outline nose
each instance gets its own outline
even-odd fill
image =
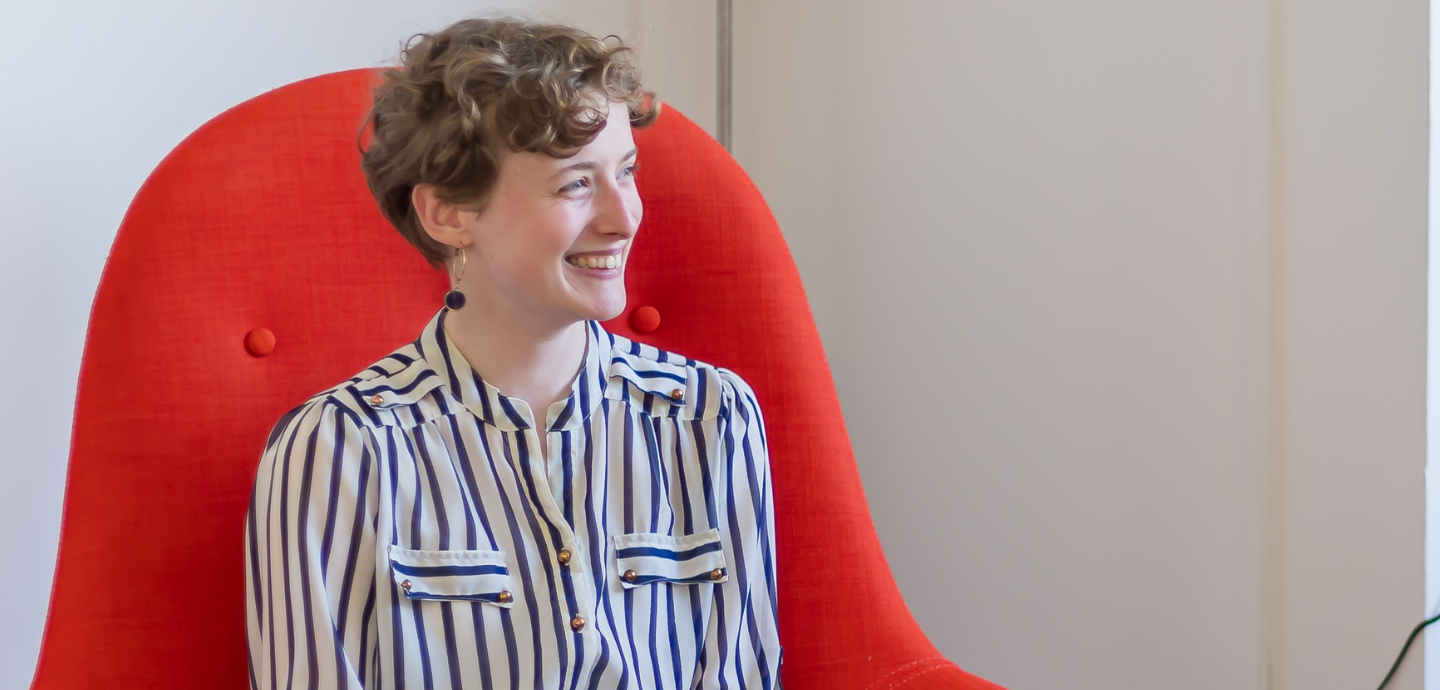
[[[627,239],[636,233],[643,213],[643,208],[639,195],[633,188],[625,188],[612,183],[603,185],[597,190],[596,207],[596,215],[593,221],[596,230],[603,234],[613,235]]]

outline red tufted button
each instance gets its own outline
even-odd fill
[[[656,330],[660,324],[660,314],[656,308],[647,305],[639,307],[632,315],[631,320],[631,325],[637,332],[644,333],[650,333]]]
[[[252,329],[245,337],[244,345],[247,352],[254,357],[262,357],[271,353],[274,349],[276,342],[276,338],[272,331],[263,327]]]

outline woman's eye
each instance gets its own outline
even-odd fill
[[[570,193],[578,191],[591,185],[588,178],[580,178],[566,185],[559,190],[560,193]],[[622,176],[634,177],[640,165],[637,163],[626,167],[622,171]]]

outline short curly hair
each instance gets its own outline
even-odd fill
[[[421,226],[411,202],[412,189],[420,183],[434,185],[442,200],[484,207],[496,183],[502,146],[513,152],[537,152],[556,158],[570,157],[599,134],[609,113],[593,106],[595,92],[627,105],[631,126],[640,130],[652,124],[660,113],[660,101],[642,85],[629,57],[633,50],[612,34],[601,39],[569,26],[534,22],[508,16],[461,20],[440,31],[412,36],[401,52],[400,66],[383,72],[362,132],[362,170],[381,211],[409,243],[416,247],[432,267],[440,268],[455,250],[431,238]]]

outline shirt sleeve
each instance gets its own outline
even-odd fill
[[[721,367],[722,396],[720,456],[713,459],[715,476],[725,480],[717,483],[717,514],[729,578],[714,589],[715,601],[703,647],[700,651],[694,688],[706,690],[730,689],[769,690],[780,688],[781,647],[778,632],[773,504],[768,451],[763,420],[752,389],[737,375]]]
[[[376,635],[373,612],[375,525],[378,485],[373,436],[346,410],[333,401],[315,399],[291,411],[275,425],[261,458],[245,527],[247,641],[252,690],[299,687],[356,689],[369,686],[366,659],[375,651]]]

